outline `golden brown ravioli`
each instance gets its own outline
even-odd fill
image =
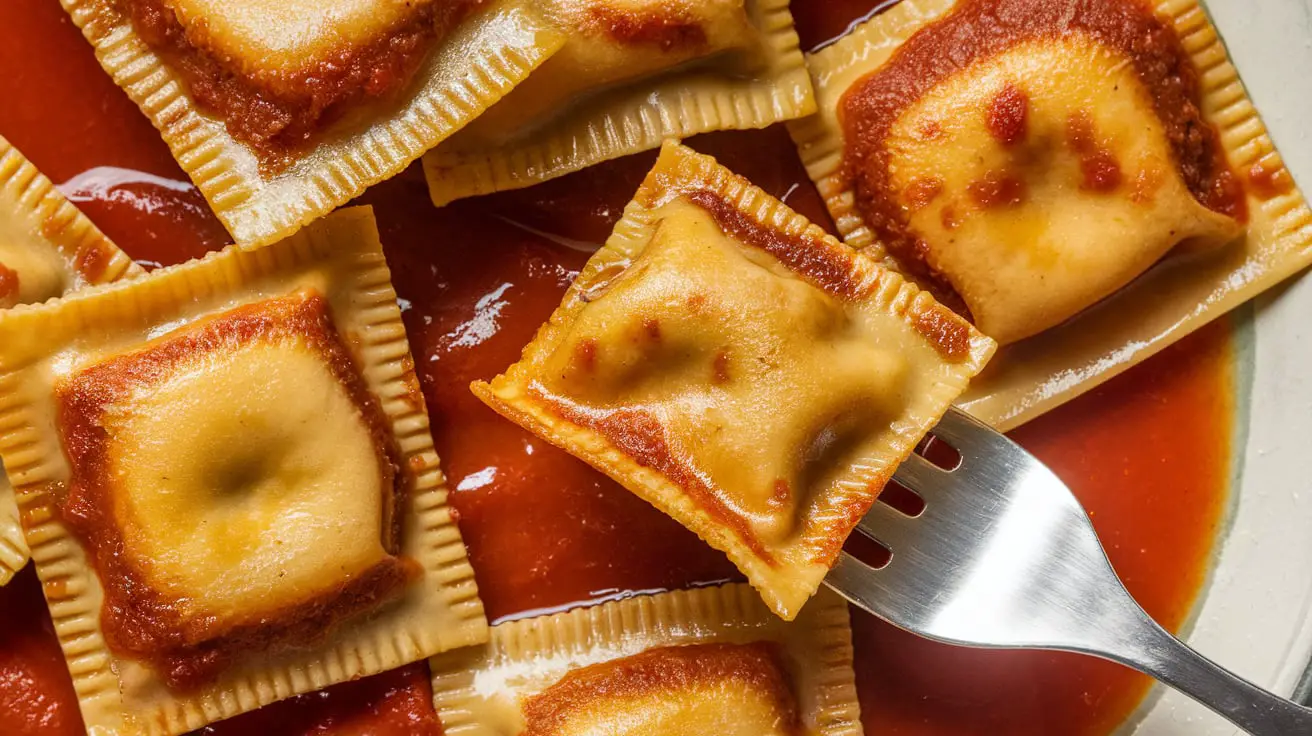
[[[258,247],[283,237],[351,199],[370,185],[387,178],[481,114],[562,46],[564,38],[529,0],[329,0],[325,3],[267,0],[71,0],[63,6],[96,49],[100,64],[144,111],[237,243]]]
[[[862,730],[854,683],[851,637],[846,603],[831,591],[821,591],[793,623],[775,617],[749,585],[733,584],[629,598],[493,626],[488,645],[449,652],[430,660],[435,705],[446,732],[452,736],[670,735],[675,736],[860,736]]]
[[[20,514],[88,727],[96,732],[173,736],[286,697],[406,664],[446,649],[484,641],[487,627],[461,537],[451,516],[405,334],[371,211],[358,207],[336,213],[289,239],[253,252],[234,248],[108,288],[91,290],[33,307],[0,312],[0,402],[10,410],[0,434],[0,454],[15,485]]]
[[[314,290],[247,304],[74,372],[56,386],[60,429],[71,469],[68,491],[58,510],[89,548],[107,598],[100,621],[112,649],[151,662],[173,688],[193,688],[210,681],[246,651],[314,642],[342,620],[394,599],[421,573],[416,562],[398,556],[400,529],[396,513],[408,484],[378,402],[368,391],[332,322],[327,300]]]
[[[570,31],[570,38],[558,52],[504,100],[471,125],[465,136],[506,142],[530,135],[574,104],[617,85],[636,82],[693,63],[736,54],[742,58],[721,60],[726,65],[738,64],[745,70],[754,62],[750,57],[763,51],[761,32],[752,22],[745,0],[712,0],[708,2],[677,2],[673,0],[557,0],[549,5],[555,22]]]
[[[259,154],[266,169],[277,169],[339,117],[360,104],[392,98],[407,86],[428,55],[480,0],[413,0],[409,2],[379,2],[375,0],[331,0],[327,3],[298,0],[117,0],[117,6],[131,18],[134,29],[182,75],[192,95],[204,110],[221,118],[230,134]]]
[[[817,115],[788,126],[845,242],[911,277],[1005,346],[985,376],[974,382],[961,402],[974,416],[1008,428],[1093,387],[1307,264],[1312,213],[1289,179],[1203,8],[1194,0],[905,0],[808,59],[820,102]]]
[[[1199,118],[1196,70],[1170,28],[1137,0],[1038,2],[1034,0],[963,0],[945,17],[916,33],[881,67],[851,85],[839,103],[845,173],[854,192],[856,212],[895,259],[959,295],[979,328],[1005,345],[1061,323],[1121,287],[1183,241],[1195,247],[1222,245],[1240,235],[1243,204],[1213,128]],[[948,47],[953,49],[950,63],[941,62]]]
[[[994,344],[920,290],[839,244],[774,200],[703,156],[669,145],[604,248],[590,261],[559,309],[516,364],[489,384],[475,383],[474,391],[498,411],[600,468],[728,553],[779,614],[790,619],[815,590],[852,527],[878,495],[888,477],[987,359]]]
[[[525,699],[523,706],[526,724],[521,736],[584,736],[589,734],[695,736],[718,734],[725,736],[802,736],[796,698],[791,689],[777,646],[766,641],[743,644],[706,643],[654,648],[627,657],[591,665],[570,672],[542,692]]]
[[[432,199],[437,206],[467,196],[523,187],[628,154],[658,147],[663,140],[716,130],[754,128],[811,113],[813,101],[787,0],[555,0],[545,5],[557,26],[569,37],[564,46],[533,75],[479,119],[424,158]]]
[[[1222,246],[1240,236],[1244,227],[1233,214],[1214,211],[1194,197],[1176,165],[1167,130],[1153,111],[1152,99],[1122,55],[1112,53],[1083,37],[1022,44],[939,85],[895,121],[887,137],[888,186],[905,214],[906,227],[927,267],[959,294],[978,328],[1004,345],[1059,324],[1125,285],[1178,245],[1194,250]]]

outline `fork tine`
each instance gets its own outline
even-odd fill
[[[913,453],[896,468],[893,475],[893,480],[908,489],[924,497],[926,490],[931,491],[943,482],[945,476],[948,472],[939,468],[922,456]]]
[[[862,519],[858,522],[857,529],[863,534],[891,550],[895,550],[909,540],[909,535],[914,532],[915,520],[882,501],[876,501]]]
[[[825,578],[825,583],[850,602],[867,611],[879,615],[881,601],[887,592],[880,571],[868,565],[844,550],[839,557]]]
[[[990,427],[955,407],[948,410],[931,433],[951,446],[964,458],[968,456],[979,457],[998,450],[999,443],[1009,443],[1005,436],[998,434]]]

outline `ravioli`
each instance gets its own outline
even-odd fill
[[[637,654],[571,671],[544,691],[524,700],[525,725],[522,736],[585,736],[589,734],[695,736],[718,734],[725,736],[803,736],[797,706],[776,648],[763,641],[746,644],[695,644],[650,649]]]
[[[291,696],[406,664],[440,651],[484,641],[488,629],[461,537],[450,512],[405,334],[371,211],[359,208],[341,211],[289,239],[252,253],[235,248],[142,277],[121,288],[88,291],[31,308],[0,313],[0,402],[12,410],[0,434],[0,453],[15,484],[23,523],[89,730],[173,735]]]
[[[748,16],[747,0],[712,0],[708,2],[672,2],[665,0],[558,0],[551,4],[554,22],[570,31],[570,40],[525,82],[468,128],[464,137],[481,137],[489,143],[505,142],[524,137],[588,95],[599,94],[616,85],[639,81],[690,63],[715,59],[715,63],[749,69],[752,55],[760,53],[761,34]],[[745,58],[726,58],[733,53]]]
[[[139,276],[143,271],[108,239],[15,148],[0,136],[0,310],[47,301],[84,287]],[[0,586],[5,584],[27,563],[29,552],[22,531],[12,489],[4,474],[0,471]]]
[[[862,730],[853,674],[851,634],[846,603],[830,590],[820,593],[793,623],[775,617],[748,585],[729,585],[640,596],[494,626],[488,645],[445,653],[430,660],[435,706],[449,736],[565,736],[569,735],[660,736],[860,736]]]
[[[326,125],[356,105],[393,96],[409,82],[431,50],[478,0],[418,0],[414,2],[378,2],[374,0],[334,0],[330,2],[255,0],[118,0],[119,5],[132,19],[133,25],[151,47],[166,55],[186,81],[190,92],[204,109],[222,118],[229,133],[258,153],[266,168],[274,168],[318,135]]]
[[[472,389],[501,413],[600,468],[731,556],[777,613],[791,619],[817,587],[853,526],[869,507],[893,471],[989,358],[994,344],[917,288],[848,250],[791,211],[710,160],[672,143],[665,150],[606,245],[589,263],[550,322],[507,373]]]
[[[807,59],[819,97],[817,115],[789,123],[789,131],[845,242],[915,281],[1005,347],[960,401],[963,408],[1000,429],[1012,427],[1090,389],[1312,262],[1312,214],[1287,173],[1204,8],[1195,0],[902,0]]]
[[[330,0],[326,3],[266,0],[68,0],[63,6],[96,49],[100,63],[150,119],[237,243],[254,248],[282,238],[394,174],[484,112],[562,46],[566,38],[527,0]]]
[[[502,101],[424,158],[432,200],[438,205],[472,195],[524,187],[614,158],[658,147],[663,140],[716,130],[756,128],[811,113],[814,103],[787,0],[555,0],[546,4],[553,21],[570,38],[560,50]]]
[[[1234,194],[1235,180],[1219,151],[1215,130],[1198,119],[1197,75],[1172,31],[1135,0],[1045,5],[1029,0],[1008,0],[995,6],[964,0],[951,14],[912,37],[886,64],[850,86],[839,103],[845,170],[854,192],[856,212],[907,271],[938,280],[961,297],[978,327],[1005,345],[1061,323],[1121,287],[1183,241],[1197,247],[1222,245],[1242,233],[1243,202]],[[945,43],[962,50],[949,65],[934,62]]]
[[[1021,44],[940,83],[896,119],[885,138],[886,193],[866,193],[874,180],[857,171],[859,209],[883,212],[880,197],[895,198],[905,220],[905,235],[890,229],[886,240],[890,245],[914,238],[914,251],[898,258],[920,258],[962,298],[977,327],[1001,343],[1011,343],[1057,325],[1125,285],[1178,245],[1193,251],[1223,246],[1241,235],[1243,226],[1233,214],[1213,210],[1194,197],[1177,167],[1166,128],[1153,109],[1152,98],[1125,57],[1081,36]]]
[[[192,688],[209,681],[245,651],[315,641],[341,620],[397,597],[421,572],[413,560],[396,557],[400,532],[393,515],[406,488],[381,410],[364,385],[331,322],[325,298],[309,291],[250,304],[82,369],[57,385],[60,427],[71,467],[68,495],[59,507],[64,520],[90,546],[106,597],[101,624],[113,649],[151,662],[173,688]]]

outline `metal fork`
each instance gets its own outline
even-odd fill
[[[1312,710],[1276,696],[1232,674],[1190,649],[1154,622],[1129,594],[1112,568],[1084,509],[1055,474],[1016,443],[962,412],[951,409],[931,434],[955,449],[962,459],[954,470],[945,470],[914,454],[895,471],[894,480],[921,496],[927,506],[913,518],[882,502],[876,503],[857,528],[893,552],[889,564],[877,569],[844,552],[825,582],[858,607],[907,631],[945,643],[984,648],[1027,648],[1069,651],[1101,657],[1141,671],[1189,695],[1256,736],[1312,735]]]

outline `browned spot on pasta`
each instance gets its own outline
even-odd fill
[[[93,283],[101,281],[114,255],[108,244],[102,241],[94,241],[87,244],[79,250],[75,258],[75,268],[86,281]]]
[[[985,115],[987,128],[992,136],[1004,146],[1012,146],[1022,141],[1026,134],[1028,115],[1028,96],[1009,81],[990,101]]]
[[[961,224],[961,218],[955,207],[951,204],[946,204],[940,212],[940,222],[943,228],[950,231],[958,228]],[[920,257],[923,262],[923,253],[928,251],[927,243],[926,245],[923,240],[917,240],[913,247],[913,252],[921,253]]]
[[[767,502],[770,508],[777,510],[784,508],[791,500],[793,495],[791,486],[786,479],[776,479],[773,486],[771,495]]]
[[[1098,140],[1091,114],[1086,110],[1081,110],[1071,114],[1067,122],[1067,136],[1069,145],[1079,158],[1082,175],[1081,188],[1087,191],[1104,193],[1113,191],[1119,187],[1123,178],[1120,165],[1113,151],[1105,144]]]
[[[971,346],[971,328],[962,318],[939,304],[933,303],[911,315],[912,324],[917,331],[930,342],[943,357],[949,360],[958,361],[969,357]]]
[[[0,263],[0,310],[15,306],[18,302],[20,287],[20,278],[17,272]]]
[[[587,30],[600,30],[617,42],[625,45],[654,47],[666,52],[684,48],[704,46],[707,42],[707,36],[702,26],[684,10],[671,3],[630,10],[626,10],[602,3],[588,8]]]
[[[1268,165],[1268,158],[1263,158],[1252,165],[1248,172],[1248,179],[1253,193],[1264,200],[1292,191],[1294,187],[1294,182],[1289,172],[1285,167],[1277,165]]]
[[[929,205],[943,190],[943,182],[939,177],[918,177],[909,182],[902,194],[902,199],[906,207],[913,212],[918,211]]]
[[[867,486],[864,493],[845,499],[843,503],[834,504],[832,513],[824,515],[813,515],[807,521],[806,537],[817,540],[808,558],[815,564],[832,565],[841,550],[849,534],[868,512],[882,492],[888,481],[890,470],[873,479]]]
[[[722,349],[716,353],[713,363],[712,370],[712,375],[713,381],[717,384],[722,385],[728,383],[731,379],[730,370],[730,358],[727,350]]]
[[[574,362],[577,367],[585,372],[591,372],[595,369],[597,350],[597,342],[595,338],[583,338],[575,345],[574,352]]]
[[[1027,187],[1023,180],[1006,172],[998,171],[989,171],[980,179],[967,184],[967,190],[972,200],[981,208],[990,209],[1013,207],[1023,204],[1027,194]]]
[[[646,317],[642,319],[642,328],[647,337],[654,341],[660,341],[661,337],[661,329],[659,320],[654,317]]]
[[[788,233],[761,223],[735,206],[718,193],[703,189],[688,193],[688,199],[709,213],[722,230],[744,244],[756,247],[770,254],[792,270],[833,295],[845,299],[858,299],[864,296],[868,287],[855,275],[852,253],[809,233]]]

